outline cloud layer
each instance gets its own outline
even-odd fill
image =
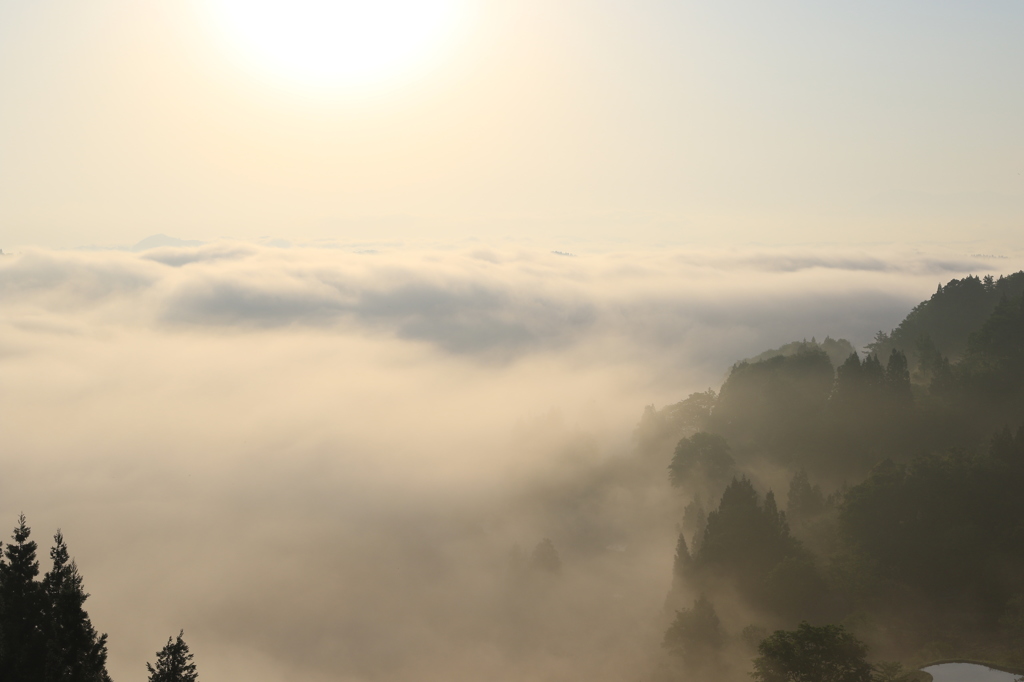
[[[543,672],[552,679],[618,679],[633,672],[657,641],[656,622],[668,577],[673,519],[662,514],[668,490],[629,491],[587,484],[629,455],[629,433],[645,404],[667,402],[720,383],[731,362],[795,339],[829,334],[862,345],[953,276],[987,273],[992,261],[939,253],[654,252],[565,256],[540,251],[398,251],[369,254],[217,243],[137,253],[29,251],[0,259],[0,436],[4,441],[0,510],[10,524],[24,510],[45,549],[48,535],[61,526],[85,575],[93,621],[111,636],[111,670],[116,679],[142,678],[142,665],[169,635],[184,626],[205,677],[229,679],[521,679]],[[509,586],[508,556],[516,544],[527,551],[544,536],[560,547],[566,567],[563,588]]]

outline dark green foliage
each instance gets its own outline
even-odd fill
[[[837,625],[813,626],[803,621],[794,631],[777,631],[762,641],[758,648],[759,655],[754,661],[753,678],[758,682],[870,682],[872,677],[872,666],[866,661],[867,646]]]
[[[794,475],[791,481],[787,499],[787,517],[792,523],[799,525],[811,520],[823,513],[826,508],[826,500],[819,486],[811,484],[806,470],[801,468]]]
[[[885,368],[874,354],[863,359],[854,351],[833,371],[831,362],[822,350],[811,348],[787,357],[780,356],[754,363],[736,364],[723,386],[719,401],[709,420],[709,428],[727,439],[734,449],[734,457],[741,468],[746,458],[767,456],[773,463],[792,468],[802,468],[837,479],[864,476],[881,457],[898,455],[919,432],[933,433],[929,446],[941,441],[939,432],[922,426],[920,413],[915,407],[906,354],[890,350]]]
[[[70,557],[62,533],[58,530],[54,538],[54,546],[49,553],[54,565],[41,582],[46,598],[45,626],[46,644],[46,680],[56,682],[101,682],[108,679],[105,667],[107,655],[105,634],[99,635],[93,627],[83,606],[88,596],[83,589],[81,576],[74,561]]]
[[[955,369],[951,389],[946,392],[955,402],[956,406],[971,418],[978,419],[981,412],[1003,420],[1019,413],[1024,403],[1024,296],[1012,300],[1002,299],[987,320],[970,338],[966,355]]]
[[[734,464],[727,441],[720,436],[704,432],[699,432],[679,441],[669,467],[669,474],[672,485],[677,487],[690,486],[700,490],[708,487],[720,489],[732,474]]]
[[[825,352],[833,366],[839,366],[855,349],[847,339],[833,339],[827,336],[820,344],[813,337],[810,342],[805,340],[791,342],[776,349],[766,351],[742,361],[748,363],[755,363],[771,359],[777,356],[792,356],[803,352],[820,350]]]
[[[968,356],[982,355],[1001,360],[1019,360],[1024,350],[1024,296],[1013,299],[1002,298],[989,317],[980,328],[970,336],[968,346]]]
[[[890,408],[894,402],[909,402],[911,398],[909,375],[906,357],[902,352],[892,350],[885,370],[875,354],[868,355],[862,362],[855,352],[838,368],[835,385],[831,399],[834,410],[852,412],[859,416],[866,414],[873,416],[878,412]]]
[[[912,397],[910,378],[907,357],[903,352],[893,348],[890,354],[885,373],[885,381],[888,394],[894,400],[900,402],[910,402]]]
[[[693,393],[684,400],[666,407],[659,411],[652,405],[647,406],[633,435],[638,451],[645,455],[656,455],[664,448],[669,448],[681,438],[707,428],[708,421],[717,401],[717,394],[709,388],[707,392]]]
[[[718,509],[710,513],[700,551],[695,559],[697,566],[711,568],[737,577],[743,585],[750,587],[756,584],[796,548],[797,543],[790,535],[784,515],[777,511],[771,492],[762,505],[757,493],[748,479],[744,477],[732,481],[723,494]]]
[[[12,536],[4,551],[4,560],[0,565],[0,616],[2,643],[0,647],[3,657],[0,661],[0,678],[28,682],[34,682],[43,680],[46,643],[43,628],[44,595],[40,584],[35,580],[39,572],[39,564],[36,557],[37,545],[30,538],[31,532],[22,513]]]
[[[183,638],[183,631],[175,638],[169,638],[167,644],[157,654],[156,665],[145,664],[149,673],[148,682],[195,682],[198,678],[196,666],[193,662],[193,656]]]
[[[922,339],[927,339],[937,353],[955,360],[960,358],[967,350],[970,333],[980,327],[1004,297],[1010,299],[1018,297],[1024,292],[1024,271],[987,282],[972,276],[959,280],[953,279],[944,287],[940,285],[936,293],[928,300],[921,303],[889,334],[882,334],[869,349],[885,358],[894,347],[909,355],[912,365],[922,358],[918,355],[918,345]]]
[[[725,642],[725,636],[718,616],[712,603],[702,594],[694,603],[692,608],[677,611],[675,619],[666,632],[663,641],[663,647],[675,656],[679,657],[689,670],[699,670],[715,664]]]
[[[887,461],[877,467],[866,481],[850,490],[840,511],[840,525],[847,538],[869,559],[878,577],[884,576],[890,587],[885,599],[894,609],[924,599],[935,613],[946,611],[948,617],[981,631],[996,627],[1013,593],[1024,589],[1024,511],[1019,502],[1019,491],[1024,488],[1024,460],[1007,456],[1005,438],[996,438],[991,455],[968,456],[960,452],[944,456],[921,456],[908,465]],[[1016,451],[1016,439],[1010,439],[1009,448]]]
[[[859,356],[855,351],[836,369],[836,379],[832,397],[834,402],[843,403],[851,403],[859,400],[863,392],[862,383],[862,364]]]
[[[53,565],[41,582],[36,580],[40,567],[36,558],[36,543],[29,539],[31,532],[22,514],[13,535],[14,542],[7,545],[4,558],[0,565],[0,679],[27,682],[110,682],[106,670],[106,635],[99,635],[94,629],[83,606],[88,596],[83,590],[82,579],[60,532],[55,535],[55,543],[50,552]]]
[[[760,448],[785,449],[805,449],[815,442],[815,433],[807,427],[819,421],[833,387],[834,373],[832,362],[824,351],[818,348],[806,348],[791,356],[779,356],[752,363],[740,363],[734,366],[722,388],[718,403],[709,423],[711,429],[727,437],[730,442],[744,448],[754,445]]]
[[[762,498],[747,478],[733,480],[695,538],[697,500],[687,507],[674,569],[674,601],[696,590],[717,601],[736,598],[761,622],[786,625],[804,620],[848,623],[882,655],[917,660],[956,656],[1024,665],[1024,427],[1024,271],[1008,277],[954,280],[916,308],[892,334],[879,333],[867,357],[851,352],[832,375],[824,360],[803,348],[786,357],[768,355],[734,366],[708,419],[708,430],[728,442],[735,470],[774,480],[781,470],[791,476],[785,517],[770,493]],[[673,480],[676,484],[699,479],[692,441],[680,444],[680,461],[673,461]],[[874,682],[899,679],[903,673],[895,663],[875,667]],[[870,666],[857,666],[859,680],[871,676]],[[828,495],[812,479],[835,491]],[[819,671],[814,679],[831,679]]]
[[[762,500],[746,477],[734,480],[724,491],[719,508],[709,514],[707,524],[699,549],[692,557],[691,584],[702,585],[729,579],[743,597],[752,605],[787,619],[798,619],[809,614],[818,614],[825,605],[825,587],[812,557],[791,534],[784,513],[778,510],[773,493],[769,491]]]

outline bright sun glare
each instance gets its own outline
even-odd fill
[[[207,0],[215,24],[244,60],[264,73],[297,85],[318,88],[355,88],[377,84],[427,66],[452,39],[461,16],[459,0]]]

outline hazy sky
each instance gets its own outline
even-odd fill
[[[1018,248],[1024,210],[1024,93],[1024,4],[1016,0],[973,2],[871,0],[857,3],[651,0],[436,0],[422,3],[442,25],[435,34],[410,36],[378,17],[370,35],[401,68],[399,77],[364,78],[364,87],[309,88],[297,69],[282,77],[272,57],[261,60],[239,48],[238,1],[71,0],[0,1],[0,248],[131,244],[157,231],[192,239],[272,237],[303,241],[523,239],[541,243],[808,243],[981,241],[997,250]],[[301,24],[277,36],[273,20],[258,37],[281,61],[303,43]],[[318,2],[306,1],[315,20]]]

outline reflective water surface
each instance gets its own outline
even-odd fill
[[[981,665],[969,663],[946,663],[927,667],[922,669],[933,676],[934,682],[1013,682],[1019,677],[1014,674],[994,669]]]

